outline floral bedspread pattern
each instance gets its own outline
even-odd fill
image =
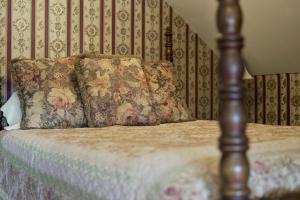
[[[220,132],[216,121],[195,121],[190,122],[165,124],[157,126],[137,127],[115,126],[98,129],[94,128],[90,129],[30,130],[4,132],[4,136],[1,140],[0,181],[2,190],[9,194],[19,194],[15,191],[22,190],[24,195],[29,194],[44,196],[48,194],[52,198],[67,199],[138,200],[188,200],[192,199],[209,200],[218,198],[218,167],[219,153],[216,142]],[[249,155],[252,168],[249,185],[252,191],[252,198],[257,199],[265,196],[274,197],[282,195],[287,191],[300,190],[300,127],[283,127],[253,124],[248,125],[248,134],[252,143]],[[8,176],[18,180],[24,180],[17,184],[9,184]],[[12,164],[1,164],[6,161]]]
[[[24,59],[13,62],[12,66],[14,78],[20,98],[23,114],[21,127],[24,129],[33,128],[56,128],[85,127],[87,123],[84,115],[83,106],[81,102],[79,92],[77,88],[76,78],[74,68],[76,57],[69,57],[67,58],[62,58],[57,60],[45,59],[32,60]]]

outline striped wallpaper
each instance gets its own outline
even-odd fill
[[[257,76],[252,80],[247,80],[245,85],[246,89],[246,101],[248,117],[249,122],[262,123],[260,124],[283,125],[295,125],[300,126],[300,74],[279,74],[275,75],[269,75]]]
[[[181,93],[185,98],[193,115],[201,119],[216,119],[217,115],[218,103],[216,69],[217,57],[201,38],[196,34],[192,30],[177,13],[173,11],[164,0],[0,0],[0,44],[1,88],[3,101],[11,95],[13,88],[11,80],[11,73],[8,64],[12,58],[20,57],[35,58],[47,57],[56,58],[91,51],[99,51],[106,54],[120,54],[124,55],[133,54],[141,56],[146,60],[159,60],[164,58],[164,30],[169,26],[173,27],[174,63],[180,78],[178,85]]]

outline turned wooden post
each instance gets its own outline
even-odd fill
[[[171,27],[167,27],[165,34],[166,39],[165,48],[165,52],[166,60],[171,61],[169,62],[173,62],[173,36]]]
[[[218,41],[218,45],[220,52],[219,74],[220,78],[220,96],[219,121],[222,133],[220,140],[220,149],[222,153],[222,156],[220,164],[221,188],[221,198],[224,200],[248,200],[249,198],[248,180],[249,174],[249,165],[246,154],[248,147],[248,140],[245,134],[246,124],[246,115],[243,103],[243,98],[244,94],[243,89],[243,75],[244,71],[241,50],[243,46],[243,37],[241,36],[242,16],[239,0],[219,0],[219,4],[217,16],[217,23],[221,37]]]

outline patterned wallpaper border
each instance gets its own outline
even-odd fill
[[[300,125],[300,74],[277,74],[275,75],[269,75],[255,76],[253,80],[246,80],[245,86],[247,91],[246,96],[246,102],[248,117],[249,122],[265,124],[278,125]]]

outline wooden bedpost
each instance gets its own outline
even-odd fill
[[[249,200],[249,194],[248,182],[249,172],[249,165],[246,154],[248,147],[248,140],[245,134],[246,124],[246,115],[243,103],[243,75],[244,71],[241,50],[243,47],[243,37],[241,36],[242,16],[239,0],[219,0],[219,4],[217,16],[217,23],[221,37],[218,41],[218,45],[220,52],[219,74],[220,78],[220,96],[219,121],[222,132],[220,140],[220,149],[222,153],[222,156],[220,164],[221,186],[221,198],[224,200]]]
[[[173,62],[173,36],[171,27],[167,27],[165,34],[166,40],[165,46],[165,50],[166,60],[171,61],[169,62]]]

